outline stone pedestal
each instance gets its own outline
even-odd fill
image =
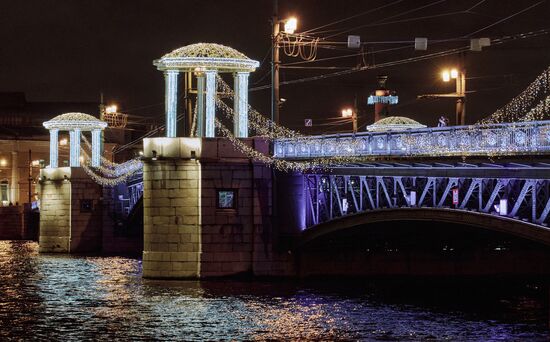
[[[40,218],[39,251],[43,253],[79,253],[101,251],[102,214],[101,205],[102,187],[97,184],[80,168],[61,167],[41,170],[40,179]]]
[[[287,252],[273,249],[274,233],[271,220],[272,195],[271,190],[271,169],[260,163],[256,163],[237,151],[229,140],[222,138],[153,138],[144,140],[144,233],[143,276],[155,278],[201,278],[241,274],[288,275],[292,273],[292,264]],[[221,208],[217,199],[221,191],[233,191],[235,196],[233,208]],[[242,139],[246,144],[267,153],[268,145],[266,141],[256,138]]]
[[[200,263],[201,241],[199,221],[200,212],[199,191],[199,181],[200,165],[197,161],[180,160],[163,160],[144,164],[144,193],[143,197],[144,213],[143,277],[182,278],[197,278],[200,274]]]

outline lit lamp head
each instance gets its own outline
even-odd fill
[[[284,32],[288,34],[292,34],[296,31],[297,27],[297,20],[295,17],[291,17],[284,21]]]
[[[448,82],[452,79],[457,79],[458,77],[458,70],[455,68],[454,68],[450,70],[447,69],[442,72],[441,75],[444,82]]]
[[[441,75],[442,75],[442,78],[444,82],[449,82],[451,77],[450,72],[448,70],[444,70]]]
[[[110,105],[105,108],[105,112],[109,114],[111,114],[116,113],[118,109],[116,105]]]
[[[454,68],[450,71],[450,75],[452,79],[454,79],[458,78],[458,70],[455,68]]]
[[[352,117],[353,112],[351,108],[345,108],[347,109],[343,109],[341,113],[343,118],[347,118]]]

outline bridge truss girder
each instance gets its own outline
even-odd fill
[[[550,179],[493,178],[408,176],[380,176],[327,174],[304,174],[306,206],[306,222],[308,227],[352,214],[387,208],[412,207],[444,208],[473,211],[504,216],[515,219],[546,226],[550,219]],[[453,202],[453,191],[458,191],[458,201]]]

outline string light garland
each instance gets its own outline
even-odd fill
[[[372,133],[372,142],[381,149],[391,144],[404,151],[409,151],[403,155],[427,156],[462,156],[463,158],[481,153],[490,158],[505,155],[520,153],[532,144],[542,143],[550,147],[550,124],[536,129],[526,121],[542,120],[550,114],[550,66],[541,74],[519,95],[493,114],[473,125],[453,128],[446,132],[431,131],[427,128],[410,131],[388,131],[384,134]],[[335,165],[349,164],[379,160],[388,155],[375,155],[367,151],[362,155],[356,155],[358,150],[365,150],[365,136],[325,139],[315,136],[306,136],[273,122],[248,105],[249,127],[266,140],[288,140],[292,142],[292,148],[307,149],[327,148],[337,155],[313,158],[303,161],[292,161],[259,152],[234,135],[222,122],[215,118],[215,125],[219,132],[230,141],[238,151],[252,159],[282,171],[308,171],[329,170]],[[88,175],[98,183],[105,186],[112,186],[125,182],[133,175],[142,170],[143,164],[139,157],[120,164],[112,162],[102,156],[100,167],[91,167],[89,154],[82,148],[84,158],[83,167]],[[217,75],[218,92],[215,98],[215,105],[228,119],[235,120],[236,116],[233,108],[225,103],[224,99],[235,100],[235,93],[221,77]],[[190,136],[196,136],[197,105],[195,107]],[[89,141],[83,136],[86,146],[91,149]],[[193,53],[200,56],[200,49]],[[384,130],[383,126],[376,130]]]
[[[305,136],[295,131],[279,125],[268,119],[248,104],[249,123],[259,136],[268,137],[272,139],[285,138],[305,138]],[[217,75],[217,80],[219,96],[217,96],[217,100],[221,101],[221,99],[226,98],[234,101],[234,92],[229,85],[225,82],[221,76]],[[231,113],[228,114],[233,118],[234,116],[233,109],[226,105]],[[225,108],[220,105],[221,110],[225,110]]]
[[[503,107],[494,112],[493,114],[479,121],[478,124],[484,125],[485,124],[524,121],[532,121],[536,116],[536,119],[541,120],[549,114],[547,106],[544,113],[540,110],[536,113],[529,114],[529,109],[534,107],[537,100],[550,92],[550,67],[548,67],[523,91]],[[540,102],[544,104],[544,99]]]
[[[88,152],[82,147],[81,152],[84,158],[83,167],[88,175],[99,184],[106,186],[114,186],[127,181],[129,177],[142,170],[143,168],[143,163],[138,157],[119,164],[108,161],[108,166],[101,165],[97,167],[90,167],[90,158]],[[92,148],[89,142],[84,136],[83,138],[85,144],[88,148]],[[108,160],[106,158],[102,158],[103,163]]]

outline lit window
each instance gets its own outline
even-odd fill
[[[236,207],[236,191],[234,190],[218,190],[217,193],[217,207],[220,209],[235,209]]]

